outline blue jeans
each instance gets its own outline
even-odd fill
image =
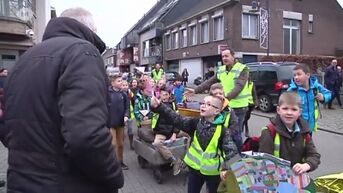
[[[237,117],[238,118],[239,132],[237,135],[233,136],[233,140],[235,143],[237,147],[239,154],[242,150],[243,142],[242,135],[244,122],[246,114],[248,110],[248,107],[243,107],[241,108],[232,108],[232,109]]]
[[[200,173],[200,172],[189,167],[188,180],[188,193],[200,193],[202,187],[205,182],[208,190],[208,193],[217,193],[217,191],[220,181],[221,180],[219,175],[211,176],[204,175]]]

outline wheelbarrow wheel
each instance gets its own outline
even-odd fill
[[[139,166],[144,169],[145,168],[146,168],[148,163],[147,162],[143,157],[139,156],[137,158]]]
[[[160,169],[153,169],[153,175],[155,179],[158,184],[162,184],[163,180],[162,179],[162,173]]]

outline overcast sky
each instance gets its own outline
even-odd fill
[[[156,4],[157,0],[51,0],[51,6],[55,7],[58,17],[63,10],[72,7],[82,7],[90,11],[94,16],[98,31],[98,35],[103,39],[107,46],[114,47],[120,40],[123,36],[144,14],[148,12],[151,7]],[[343,8],[343,0],[338,0],[338,1]]]
[[[82,7],[88,10],[93,14],[97,27],[97,33],[106,44],[107,46],[114,47],[120,40],[124,35],[144,14],[148,12],[151,7],[156,4],[157,0],[51,0],[51,6],[55,7],[58,17],[63,10],[72,7]]]

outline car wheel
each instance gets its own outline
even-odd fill
[[[271,110],[272,106],[271,100],[269,96],[267,95],[261,95],[259,98],[259,109],[264,112],[269,112]]]

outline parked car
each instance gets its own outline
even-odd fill
[[[254,62],[252,63],[247,63],[250,69],[250,75],[251,79],[254,83],[256,88],[257,95],[259,102],[258,106],[261,111],[266,112],[273,110],[275,106],[277,106],[279,96],[283,92],[288,89],[290,83],[293,76],[293,69],[297,63],[295,62]]]
[[[177,76],[179,76],[179,73],[174,71],[168,71],[166,72],[165,73],[166,77],[168,82],[174,82]]]

